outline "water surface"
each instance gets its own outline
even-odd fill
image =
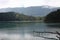
[[[45,39],[40,37],[34,36],[33,35],[33,31],[37,31],[42,32],[46,31],[53,32],[59,31],[60,33],[60,23],[39,23],[27,22],[0,22],[0,40],[51,40],[49,39]],[[51,37],[52,35],[53,38],[57,38],[55,36],[57,35],[51,34],[53,35],[47,34],[44,35]]]

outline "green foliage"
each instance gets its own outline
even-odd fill
[[[26,16],[26,15],[14,12],[3,12],[1,13],[0,14],[0,21],[33,21],[40,20],[40,17]]]
[[[60,9],[56,10],[58,11],[54,11],[50,13],[46,16],[44,21],[47,22],[52,22],[57,23],[55,22],[60,22]]]
[[[0,21],[15,21],[15,15],[14,14],[16,13],[12,12],[8,12],[4,13],[0,13]]]

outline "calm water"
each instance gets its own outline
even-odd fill
[[[51,32],[56,32],[56,31],[59,31],[60,32],[60,23],[28,23],[28,22],[27,23],[26,22],[21,22],[21,23],[20,22],[0,22],[0,40],[45,40],[44,38],[38,37],[37,36],[33,36],[33,31],[40,31],[40,32],[42,31],[43,33],[44,31],[51,31]],[[55,36],[57,35],[52,34],[51,36],[50,34],[46,34],[45,36],[49,36],[50,37],[52,36],[53,38],[56,38]],[[50,39],[46,39],[46,40],[50,40]],[[52,40],[52,39],[51,40]]]

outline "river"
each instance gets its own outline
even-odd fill
[[[34,22],[36,23],[32,22],[0,22],[0,40],[51,40],[53,39],[49,39],[41,38],[42,37],[32,36],[34,35],[33,32],[33,31],[46,32],[44,31],[52,32],[56,32],[56,31],[60,32],[60,23],[40,23],[36,22],[38,23]],[[46,34],[42,36],[47,36],[51,37],[56,38],[55,36],[57,35],[54,34]]]

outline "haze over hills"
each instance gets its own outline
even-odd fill
[[[45,16],[52,11],[59,9],[59,7],[55,7],[45,6],[34,6],[32,7],[25,7],[27,8],[22,7],[18,8],[20,7],[14,8],[4,8],[0,9],[0,12],[16,12],[20,13],[31,16]]]

